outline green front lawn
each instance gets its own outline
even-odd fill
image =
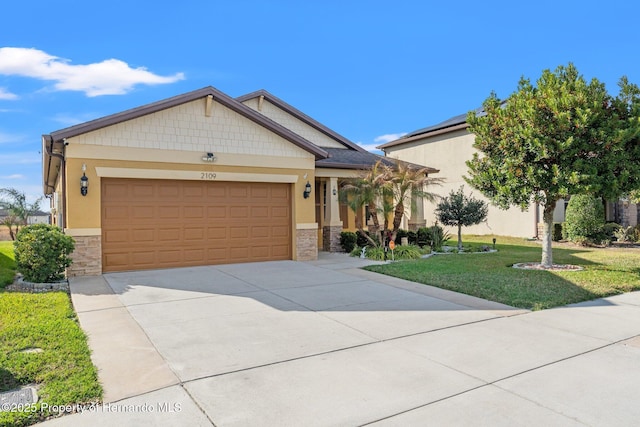
[[[61,292],[35,293],[0,292],[0,392],[26,385],[35,385],[38,391],[39,401],[35,407],[11,412],[5,411],[0,412],[0,426],[19,426],[32,424],[57,413],[41,410],[43,406],[65,405],[95,402],[101,400],[102,390],[97,378],[97,372],[91,361],[85,335],[80,328],[68,294]],[[10,277],[11,282],[15,269],[11,242],[0,242],[0,278]],[[42,352],[23,352],[24,349],[42,349]],[[2,279],[3,287],[8,280]]]
[[[366,267],[368,270],[475,296],[516,307],[537,310],[579,302],[640,289],[640,249],[593,248],[553,247],[554,263],[579,265],[584,267],[584,271],[571,271],[553,272],[515,269],[511,267],[514,263],[540,261],[542,248],[539,243],[526,241],[522,239],[498,236],[496,253],[438,255],[425,259]],[[492,246],[491,236],[464,236],[464,243],[480,243]]]

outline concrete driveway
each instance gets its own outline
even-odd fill
[[[45,425],[200,425],[230,426],[491,425],[634,425],[640,417],[637,395],[640,390],[640,293],[632,293],[562,308],[531,313],[475,298],[360,270],[363,261],[338,254],[321,254],[321,260],[307,263],[288,261],[107,274],[101,277],[73,279],[71,285],[73,302],[91,346],[105,392],[105,406],[49,421]]]

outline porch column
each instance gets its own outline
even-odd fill
[[[342,231],[342,223],[340,216],[338,193],[338,179],[332,176],[325,187],[325,198],[326,202],[325,209],[325,220],[323,228],[323,251],[338,252],[342,250],[340,243],[340,234]]]
[[[424,217],[424,201],[422,197],[412,197],[411,202],[411,214],[409,222],[408,227],[410,231],[416,231],[420,228],[426,226],[426,221]]]

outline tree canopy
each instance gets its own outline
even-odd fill
[[[444,225],[457,227],[458,244],[458,250],[462,250],[462,242],[461,231],[462,227],[478,224],[486,219],[488,212],[488,205],[483,201],[464,194],[463,185],[456,191],[451,191],[448,196],[440,200],[436,206],[435,213],[438,220]]]
[[[620,93],[615,97],[610,95],[603,84],[594,78],[588,83],[572,63],[557,67],[555,71],[545,70],[534,86],[528,78],[521,78],[516,91],[503,101],[493,92],[483,103],[484,113],[470,112],[467,117],[470,132],[475,134],[475,147],[478,151],[467,164],[470,170],[466,181],[503,209],[513,205],[526,209],[533,202],[544,205],[544,224],[542,264],[547,267],[552,266],[551,235],[554,209],[557,201],[573,194],[593,194],[610,200],[640,188],[640,89],[625,78],[620,79]]]
[[[2,219],[1,224],[7,226],[12,240],[15,240],[15,237],[21,227],[28,225],[28,217],[34,213],[39,209],[41,198],[32,203],[28,202],[25,194],[13,188],[0,188],[0,207],[7,209],[8,215]]]

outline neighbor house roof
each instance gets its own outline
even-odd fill
[[[399,145],[428,137],[463,129],[467,129],[468,125],[466,122],[467,112],[450,118],[440,123],[416,130],[405,135],[398,139],[376,147],[376,148],[384,150],[387,148]],[[475,110],[475,115],[480,116],[485,114],[483,108],[479,108]]]

